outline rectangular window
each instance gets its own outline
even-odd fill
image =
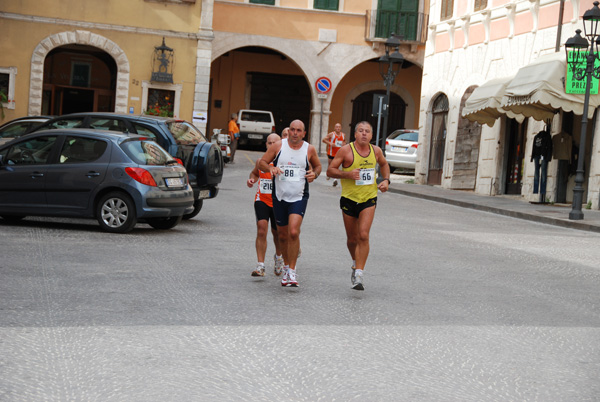
[[[90,87],[91,69],[91,64],[89,63],[72,62],[71,77],[71,86],[82,87]]]
[[[0,92],[2,95],[0,98],[2,102],[3,107],[9,109],[15,109],[15,102],[14,98],[15,94],[15,82],[17,71],[17,67],[0,67]]]
[[[248,2],[255,4],[262,4],[271,5],[275,5],[275,0],[251,0]]]
[[[314,0],[314,9],[330,10],[337,11],[339,7],[339,0]]]
[[[474,11],[478,11],[483,10],[487,8],[487,0],[474,0]]]
[[[446,20],[452,17],[453,13],[453,0],[442,0],[441,7],[441,12],[440,19],[442,20]]]

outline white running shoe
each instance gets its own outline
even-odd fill
[[[261,277],[265,276],[265,269],[264,265],[260,264],[257,264],[256,270],[252,271],[251,276],[256,277]]]
[[[284,265],[284,262],[283,257],[279,257],[279,259],[275,253],[274,258],[274,273],[276,276],[280,276],[282,274],[282,270]]]
[[[288,269],[288,282],[286,286],[289,287],[298,287],[298,285],[296,271],[295,269]]]
[[[357,290],[364,290],[363,281],[363,271],[361,270],[357,270],[353,271],[355,272],[352,289]]]
[[[289,268],[284,266],[283,269],[283,274],[281,282],[281,286],[288,286],[289,280],[289,273],[288,275]]]

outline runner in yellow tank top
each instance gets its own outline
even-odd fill
[[[377,202],[377,191],[386,192],[389,186],[390,168],[380,148],[370,144],[372,137],[372,126],[367,122],[363,121],[356,125],[354,142],[341,148],[338,152],[328,168],[327,175],[334,178],[341,178],[342,194],[340,205],[347,237],[347,246],[353,260],[351,281],[353,290],[364,290],[363,279],[363,272],[370,249],[369,240],[370,229],[373,221]],[[375,174],[376,165],[379,165],[383,179],[377,184]],[[343,170],[338,170],[341,165]]]

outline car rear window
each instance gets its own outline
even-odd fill
[[[207,141],[203,134],[193,125],[185,121],[171,121],[167,122],[167,126],[175,139],[177,144],[182,145],[195,145]]]
[[[399,140],[418,142],[418,132],[399,132],[397,133],[392,133],[388,138],[388,139]]]
[[[121,143],[120,146],[127,155],[136,163],[142,165],[164,165],[168,162],[173,160],[172,156],[169,154],[155,142],[146,140],[129,140]]]

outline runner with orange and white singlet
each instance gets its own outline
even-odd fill
[[[255,198],[254,207],[255,211],[257,230],[257,234],[255,244],[258,262],[256,268],[250,275],[256,277],[261,277],[265,275],[265,267],[264,262],[267,249],[267,236],[269,220],[276,252],[274,256],[274,272],[277,277],[281,275],[284,263],[282,253],[280,249],[276,223],[273,211],[272,194],[272,176],[270,171],[262,171],[258,168],[259,160],[252,171],[247,182],[247,186],[251,188],[255,183],[259,182]],[[275,144],[280,142],[280,138],[276,133],[272,133],[267,138],[266,145],[268,149]]]
[[[327,145],[328,168],[329,166],[339,150],[346,144],[346,136],[341,130],[341,123],[336,123],[334,127],[334,131],[328,133],[322,141],[323,143],[328,144]],[[338,184],[338,180],[334,178],[333,184],[334,188]],[[327,180],[331,180],[329,176],[327,176]]]

